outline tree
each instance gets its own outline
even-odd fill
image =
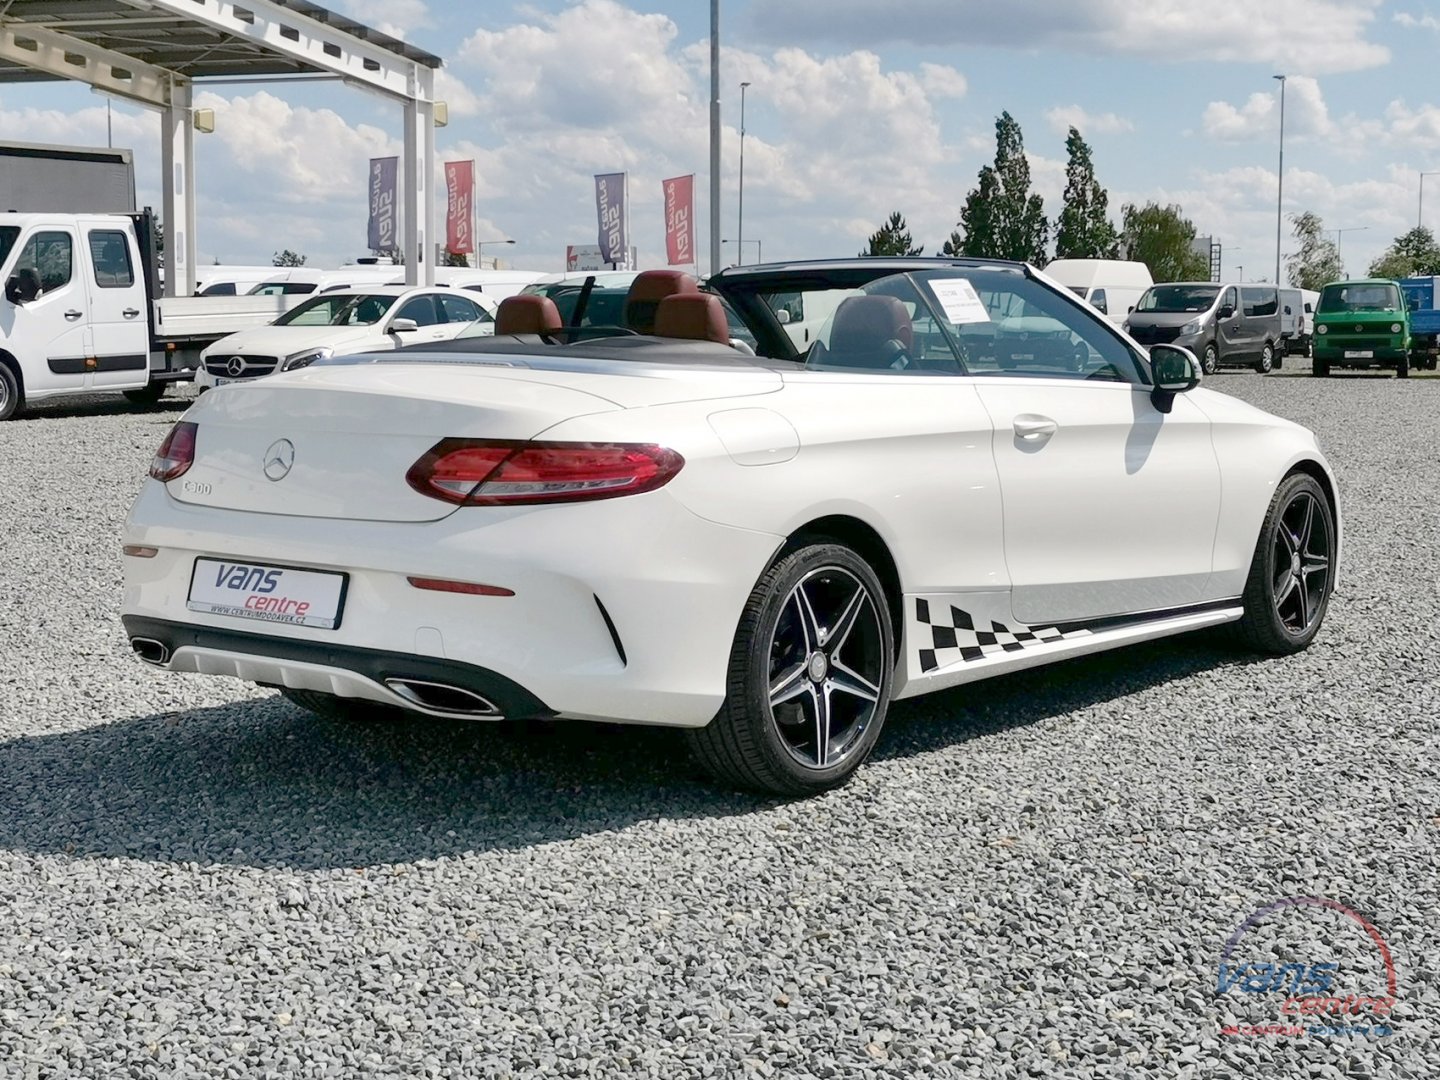
[[[964,235],[956,229],[943,244],[941,250],[941,255],[953,257],[960,256],[964,253]]]
[[[1208,257],[1195,249],[1196,230],[1194,224],[1184,216],[1178,205],[1161,206],[1151,201],[1143,207],[1127,204],[1122,207],[1122,227],[1119,246],[1124,258],[1146,263],[1155,282],[1209,280],[1210,272]]]
[[[443,256],[443,261],[442,265],[448,267],[469,267],[469,256],[462,253],[457,253],[446,250]]]
[[[1326,284],[1340,279],[1345,275],[1337,245],[1326,236],[1321,219],[1317,214],[1308,211],[1300,214],[1292,214],[1293,235],[1299,243],[1299,250],[1287,260],[1287,272],[1290,284],[1298,288],[1317,291]]]
[[[1068,159],[1066,187],[1063,198],[1063,207],[1057,223],[1055,258],[1098,259],[1114,259],[1118,251],[1118,236],[1108,217],[1108,194],[1095,178],[1091,150],[1076,128],[1071,126],[1066,142]]]
[[[920,256],[923,252],[923,246],[918,248],[913,246],[913,238],[909,232],[903,215],[897,211],[892,213],[887,223],[869,237],[868,250],[860,251],[859,256]]]
[[[1390,246],[1368,269],[1372,277],[1396,278],[1440,275],[1440,247],[1430,229],[1418,226],[1395,239]]]
[[[295,252],[289,249],[273,254],[273,265],[277,267],[300,267],[306,264],[307,256]]]
[[[977,187],[968,194],[960,215],[963,232],[962,253],[969,256],[1017,259],[1044,265],[1049,231],[1041,197],[1030,193],[1030,170],[1024,151],[1020,125],[1005,111],[996,121],[996,156],[994,164],[982,167],[977,177]]]

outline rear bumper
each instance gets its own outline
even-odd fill
[[[168,670],[229,675],[268,686],[315,691],[410,708],[417,706],[392,688],[392,684],[414,682],[461,688],[496,706],[495,719],[553,716],[556,712],[515,682],[483,667],[457,661],[312,641],[291,639],[135,616],[122,616],[126,634],[134,644],[154,643],[164,650],[148,661]],[[421,710],[457,716],[456,710]]]
[[[164,666],[395,703],[384,680],[409,675],[465,688],[495,701],[507,715],[550,714],[585,719],[695,727],[706,725],[723,703],[729,658],[743,605],[782,539],[769,534],[722,526],[696,517],[665,491],[599,502],[504,510],[466,508],[430,523],[369,522],[237,512],[180,503],[159,482],[149,481],[134,505],[123,542],[159,549],[153,558],[125,558],[124,620],[129,636],[156,640],[170,650]],[[194,559],[203,557],[344,572],[349,576],[341,624],[333,630],[250,622],[187,609]],[[479,596],[421,590],[408,583],[411,576],[490,584],[513,590],[513,597]]]

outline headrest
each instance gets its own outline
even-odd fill
[[[913,330],[911,318],[904,304],[896,297],[881,295],[847,297],[837,308],[830,339],[830,351],[852,352],[873,351],[878,354],[889,341],[898,341],[905,351],[909,352],[913,346]]]
[[[695,294],[700,291],[694,278],[684,272],[669,270],[651,270],[640,273],[633,281],[627,293],[624,312],[625,326],[641,334],[653,334],[656,310],[660,301],[670,296]]]
[[[709,294],[697,293],[667,296],[658,303],[653,331],[655,336],[709,341],[725,344],[730,343],[728,322],[720,298]]]
[[[559,332],[564,325],[557,307],[552,299],[543,296],[523,294],[504,298],[498,306],[495,318],[495,335],[545,335]]]

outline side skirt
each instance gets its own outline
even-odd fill
[[[1019,627],[979,618],[940,597],[906,596],[905,682],[893,693],[896,700],[1142,641],[1146,641],[1240,620],[1244,612],[1238,598],[1193,607],[1042,627]]]

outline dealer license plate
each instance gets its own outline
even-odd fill
[[[1346,350],[1343,356],[1347,359],[1372,359],[1374,355],[1373,350]]]
[[[236,561],[196,558],[187,605],[190,611],[258,621],[333,630],[339,626],[349,575],[336,572],[307,570]]]

